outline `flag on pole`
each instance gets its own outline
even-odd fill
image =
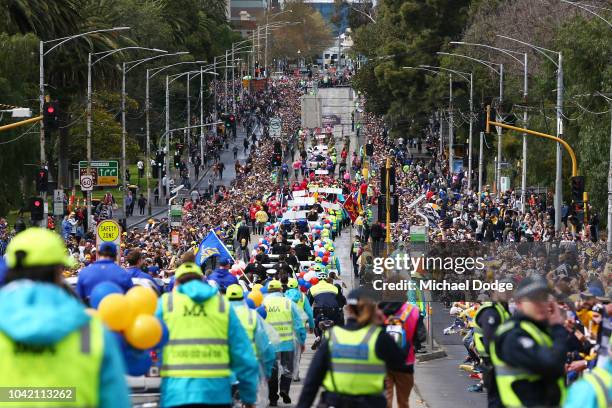
[[[226,258],[230,259],[233,264],[234,260],[233,257],[227,248],[219,238],[214,231],[211,231],[204,240],[200,244],[196,253],[196,265],[201,266],[210,256],[218,256],[221,258]]]
[[[355,221],[358,216],[358,211],[352,195],[349,195],[347,199],[344,204],[344,208],[348,214],[351,220],[351,222],[355,222]]]

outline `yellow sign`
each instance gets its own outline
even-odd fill
[[[113,242],[117,242],[119,240],[121,232],[121,228],[117,222],[112,220],[106,220],[99,223],[97,227],[97,233],[99,241]]]

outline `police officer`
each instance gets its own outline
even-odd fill
[[[499,326],[509,320],[511,316],[509,311],[508,302],[511,292],[508,291],[504,292],[494,292],[496,302],[487,302],[483,303],[476,313],[473,320],[473,342],[480,359],[483,372],[483,384],[487,391],[488,408],[494,408],[502,406],[497,390],[496,384],[494,379],[493,368],[490,357],[489,349],[489,345],[493,340],[495,332]]]
[[[114,335],[96,318],[90,317],[82,304],[63,284],[62,273],[65,267],[71,267],[75,261],[68,256],[65,246],[60,236],[46,229],[30,228],[16,235],[6,248],[6,261],[8,269],[5,286],[0,293],[0,387],[21,388],[27,387],[56,388],[64,393],[57,395],[62,399],[55,403],[64,407],[131,407],[125,379],[123,358]],[[14,407],[44,406],[39,402],[30,402],[24,399],[15,401]]]
[[[260,315],[254,310],[249,307],[244,300],[244,292],[241,286],[236,283],[227,287],[226,296],[237,315],[249,338],[267,379],[271,376],[272,369],[276,356],[274,348],[271,343],[263,325],[263,321]]]
[[[268,295],[264,299],[263,303],[267,313],[266,322],[272,326],[280,337],[280,342],[277,347],[277,361],[283,370],[280,376],[280,388],[279,385],[279,369],[278,364],[274,365],[271,376],[268,383],[269,389],[269,398],[270,406],[277,406],[279,397],[282,398],[285,404],[291,404],[291,399],[289,393],[292,380],[294,365],[295,338],[303,352],[306,335],[302,317],[296,305],[293,301],[285,297],[282,292],[282,283],[278,280],[274,279],[269,282],[267,286]]]
[[[165,293],[159,300],[156,315],[166,323],[169,331],[169,340],[162,352],[161,378],[161,406],[168,407],[203,404],[228,405],[232,403],[232,394],[233,372],[239,381],[238,389],[242,401],[248,406],[252,406],[256,401],[259,370],[251,342],[236,313],[227,300],[221,295],[216,287],[210,285],[203,280],[204,276],[199,266],[190,261],[179,266],[175,273],[175,286],[173,292]]]
[[[342,408],[364,407],[373,408],[383,408],[388,405],[384,394],[384,381],[387,370],[402,370],[407,355],[386,332],[379,328],[376,316],[376,306],[371,295],[362,288],[350,291],[347,301],[347,323],[345,327],[334,326],[326,335],[321,346],[315,354],[309,368],[297,406],[299,408],[311,407],[322,384],[325,389],[320,400],[320,406]]]
[[[308,290],[308,298],[313,306],[314,317],[316,321],[319,316],[324,315],[328,319],[333,320],[336,325],[343,325],[343,318],[342,309],[346,301],[339,286],[333,284],[326,271],[317,267],[317,278],[320,280]],[[315,330],[318,330],[316,324],[315,325]]]
[[[563,326],[564,319],[557,304],[554,299],[545,279],[536,275],[522,279],[514,294],[518,311],[511,319],[500,325],[495,334],[495,341],[490,344],[490,357],[494,367],[496,384],[502,404],[506,407],[548,407],[562,404],[565,392],[565,361],[567,350],[566,343],[567,333]]]

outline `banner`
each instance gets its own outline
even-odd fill
[[[328,170],[324,169],[319,169],[321,170],[315,170],[315,174],[318,175],[324,175],[329,174]]]
[[[351,222],[355,222],[358,216],[358,210],[355,202],[352,195],[349,195],[344,204],[344,207],[348,214],[351,220]]]
[[[295,197],[302,197],[306,195],[307,194],[307,190],[297,190],[292,192],[294,198]]]
[[[340,208],[340,204],[335,203],[331,203],[326,201],[321,203],[322,208],[328,209],[339,210]]]
[[[294,197],[294,200],[288,200],[287,202],[287,206],[290,207],[308,205],[312,205],[316,202],[314,197]]]
[[[223,243],[212,230],[200,244],[196,253],[196,264],[200,267],[210,256],[218,256],[221,258],[226,258],[230,259],[233,264],[234,259],[227,248]]]

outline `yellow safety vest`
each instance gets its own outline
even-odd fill
[[[255,333],[257,321],[256,318],[255,311],[249,308],[245,303],[241,305],[234,305],[234,309],[253,346],[256,353],[257,352],[254,337],[255,339]]]
[[[281,341],[289,341],[293,339],[293,323],[292,310],[291,306],[292,302],[289,298],[274,296],[266,296],[263,302],[267,313],[266,322],[270,324],[275,329],[279,336]]]
[[[338,294],[338,287],[323,280],[321,281],[320,281],[315,285],[310,288],[310,292],[313,297],[313,298],[320,294],[325,293],[331,293],[335,295]]]
[[[513,389],[513,384],[518,381],[524,381],[535,382],[541,379],[541,375],[533,373],[523,368],[514,367],[499,358],[495,349],[495,344],[493,341],[490,345],[490,357],[495,370],[495,378],[501,400],[505,408],[522,407],[525,405]],[[548,347],[552,347],[552,340],[549,335],[541,330],[533,323],[525,320],[521,321],[510,320],[499,326],[496,332],[496,337],[500,336],[504,333],[518,326],[528,334],[539,346]],[[557,381],[557,385],[560,391],[561,398],[558,404],[561,406],[565,398],[566,390],[564,377],[560,377]]]
[[[333,327],[329,332],[328,341],[331,358],[331,364],[322,384],[327,391],[348,395],[374,395],[381,394],[384,390],[384,381],[386,373],[385,363],[375,354],[375,345],[381,329],[373,325],[368,325],[358,330],[350,331],[337,326]]]
[[[595,367],[592,371],[584,376],[583,379],[589,383],[594,389],[597,401],[598,408],[608,408],[612,406],[612,399],[610,396],[610,390],[612,390],[612,374],[601,367]]]
[[[495,303],[487,302],[480,307],[474,317],[473,321],[473,325],[474,329],[473,336],[474,343],[480,357],[484,357],[485,358],[489,357],[489,352],[484,343],[483,338],[483,333],[482,328],[478,325],[477,320],[481,312],[490,308],[494,308],[500,316],[500,326],[511,317],[509,313],[500,303]]]
[[[57,343],[49,346],[38,346],[19,344],[0,331],[0,386],[18,389],[23,388],[40,387],[41,393],[46,388],[45,395],[54,398],[36,401],[29,401],[23,398],[13,403],[8,401],[2,402],[2,406],[26,408],[35,407],[94,407],[99,405],[99,395],[100,377],[104,348],[104,327],[98,319],[92,318],[87,324],[69,334]],[[59,388],[56,392],[47,393],[50,388]]]
[[[219,294],[201,303],[196,303],[190,297],[179,292],[173,291],[162,296],[162,304],[163,318],[169,330],[169,340],[163,350],[163,362],[160,373],[161,377],[214,378],[222,378],[231,376],[228,340],[229,316],[229,303]]]

